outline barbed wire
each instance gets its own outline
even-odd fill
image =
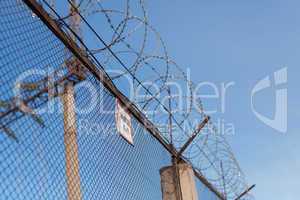
[[[114,47],[121,43],[125,44],[126,50],[116,52],[118,54],[131,52],[137,56],[133,63],[129,68],[137,79],[158,85],[160,90],[154,95],[163,101],[167,100],[171,101],[170,112],[180,125],[187,123],[191,124],[196,119],[203,119],[205,115],[201,99],[197,99],[200,109],[193,108],[193,97],[194,85],[191,81],[187,79],[187,76],[176,63],[169,58],[166,46],[157,31],[149,24],[145,8],[144,1],[139,1],[139,5],[143,12],[143,15],[139,17],[131,14],[130,5],[130,1],[127,0],[125,10],[104,9],[101,1],[97,3],[101,9],[95,9],[85,16],[92,15],[103,14],[113,32],[112,38],[108,46],[117,49],[120,47]],[[189,150],[186,154],[188,159],[193,163],[194,167],[198,170],[221,191],[226,195],[228,199],[233,199],[245,190],[248,186],[245,181],[244,175],[241,170],[225,138],[219,134],[217,129],[211,121],[208,126],[209,132],[203,136],[200,136],[193,145],[196,150]],[[163,123],[168,125],[169,113],[160,112],[156,112],[159,108],[159,104],[153,96],[148,96],[145,94],[145,98],[141,100],[135,98],[135,101],[150,117],[155,124]],[[183,83],[181,87],[188,85],[190,92],[188,95],[179,97],[186,99],[185,105],[191,105],[185,110],[178,110],[178,104],[177,100],[172,93],[167,93],[170,88],[170,83],[179,83],[181,80]],[[127,33],[125,28],[130,20],[136,20],[143,26],[137,26],[139,29],[143,28],[144,33],[140,50],[135,50],[127,40],[139,30],[135,28]],[[149,53],[145,51],[148,40],[147,36],[151,30],[156,36],[157,42],[162,48],[164,54],[160,55],[157,50]],[[179,131],[176,135],[175,145],[179,147],[186,141],[187,137],[181,137],[182,133],[180,127],[171,128]],[[119,23],[113,24],[112,14],[120,14],[125,17]],[[140,71],[147,73],[147,77],[139,77]],[[106,47],[95,51],[95,53],[100,53],[106,50]],[[121,75],[111,78],[118,79]],[[160,69],[165,69],[164,75]],[[135,84],[135,90],[140,84]],[[220,168],[220,163],[222,163],[223,169]],[[155,60],[160,60],[160,63],[155,62]],[[149,89],[154,86],[151,85],[147,88]],[[87,8],[82,10],[88,11]],[[149,73],[149,69],[153,71]],[[151,64],[152,61],[156,64]],[[192,152],[194,156],[191,157]]]
[[[170,58],[166,45],[159,33],[150,23],[148,17],[144,0],[126,0],[117,3],[124,6],[116,9],[114,4],[108,4],[112,1],[81,0],[78,5],[78,10],[87,21],[92,22],[102,22],[106,21],[106,26],[101,25],[101,30],[106,31],[104,34],[108,39],[107,45],[93,48],[89,41],[85,41],[91,48],[94,55],[102,60],[109,74],[109,69],[117,69],[122,71],[116,75],[111,72],[110,77],[117,86],[121,79],[128,75],[132,78],[134,94],[139,93],[141,84],[148,83],[142,91],[141,98],[137,98],[136,96],[132,99],[160,129],[176,148],[180,148],[185,143],[196,126],[195,119],[198,123],[206,117],[205,111],[202,100],[194,95],[196,86],[178,64]],[[217,189],[225,194],[227,199],[234,199],[248,188],[244,175],[225,137],[219,131],[212,121],[209,121],[205,133],[198,136],[197,138],[187,150],[183,156],[192,163],[195,169],[206,177]],[[127,70],[122,69],[118,67],[115,55],[125,59]],[[175,94],[172,92],[175,82],[179,88],[186,88],[186,94]],[[58,20],[67,20],[72,16],[68,14]],[[255,199],[249,194],[241,199]],[[110,54],[112,49],[116,55]],[[185,100],[181,103],[179,98]],[[183,104],[184,109],[179,108]],[[83,26],[83,36],[85,30]],[[169,110],[164,111],[165,107]],[[154,86],[159,89],[155,90]]]

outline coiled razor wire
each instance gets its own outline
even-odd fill
[[[199,122],[206,117],[201,99],[196,99],[197,109],[193,106],[195,86],[187,77],[184,71],[169,57],[166,46],[161,37],[154,27],[150,25],[145,7],[145,2],[142,0],[138,1],[128,0],[124,1],[125,5],[123,9],[108,8],[105,4],[108,1],[93,1],[91,0],[79,9],[88,20],[91,16],[95,19],[103,17],[107,20],[107,26],[104,27],[111,30],[111,38],[108,45],[93,51],[94,54],[100,54],[107,58],[105,63],[108,67],[116,65],[114,57],[107,52],[107,48],[111,48],[117,56],[122,58],[125,54],[128,68],[134,77],[133,81],[135,91],[141,85],[134,80],[138,79],[143,83],[148,83],[146,86],[148,90],[153,91],[150,96],[148,91],[144,91],[143,98],[135,98],[134,101],[161,130],[166,133],[167,138],[170,140],[170,130],[172,131],[174,144],[178,149],[188,138],[189,134],[196,125],[192,123],[199,118]],[[224,193],[228,199],[233,199],[248,188],[243,174],[225,138],[218,131],[212,122],[209,122],[206,134],[200,135],[184,155],[189,160],[193,163],[193,166],[211,182],[216,188]],[[188,86],[186,96],[172,93],[172,83],[179,84],[181,88]],[[118,85],[118,79],[129,73],[125,71],[119,75],[111,76],[115,83]],[[182,103],[186,106],[184,110],[178,110],[179,106],[179,97],[186,100]],[[140,43],[135,47],[132,42],[138,33],[142,39],[139,39]],[[133,14],[132,6],[138,6],[141,11],[139,15]],[[170,113],[176,119],[177,123],[172,123],[172,127],[163,124],[169,124],[170,120]],[[161,106],[161,102],[169,109],[168,112],[162,112]],[[189,124],[189,129],[182,128],[185,124]],[[159,90],[153,90],[153,85],[158,86]],[[250,194],[243,199],[251,199]],[[150,45],[156,44],[154,47]],[[117,17],[119,21],[115,20]]]
[[[196,118],[200,123],[206,116],[201,99],[194,99],[195,85],[188,77],[188,75],[169,57],[166,46],[158,32],[149,22],[144,0],[126,0],[115,2],[107,0],[80,0],[77,5],[80,13],[92,26],[96,32],[103,36],[108,43],[102,46],[96,45],[92,39],[87,39],[95,37],[89,32],[89,29],[83,22],[81,27],[82,35],[85,42],[96,58],[103,62],[106,70],[115,84],[121,88],[125,77],[131,79],[133,84],[133,93],[140,93],[139,97],[134,96],[131,98],[145,113],[153,123],[157,125],[166,138],[178,149],[185,143],[197,125],[194,122]],[[215,186],[218,190],[223,192],[227,199],[234,199],[248,188],[245,177],[234,156],[228,143],[223,135],[219,133],[213,122],[209,121],[206,129],[205,134],[200,134],[184,154],[184,157],[192,163],[194,168]],[[62,13],[60,18],[54,15],[58,22],[63,20],[68,22],[72,16],[68,13]],[[186,94],[176,94],[176,86],[171,83],[176,83],[180,88],[187,87]],[[127,70],[123,69],[115,58],[115,56],[119,57],[126,64]],[[47,5],[55,6],[54,0],[45,5],[51,15],[51,9],[47,8]],[[241,198],[246,200],[255,198],[249,194]],[[129,96],[128,89],[124,89],[123,92]],[[185,109],[178,109],[183,104]],[[112,49],[115,55],[110,54]],[[178,99],[180,98],[185,100],[183,102]]]

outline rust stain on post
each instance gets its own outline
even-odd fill
[[[81,200],[81,195],[80,176],[79,165],[78,146],[77,142],[76,121],[75,105],[74,94],[74,87],[71,82],[64,87],[64,91],[62,97],[63,106],[64,112],[64,134],[65,154],[66,170],[67,188],[68,200]]]
[[[176,166],[174,165],[162,168],[160,171],[161,179],[162,199],[165,200],[198,200],[198,196],[195,181],[195,175],[193,169],[189,164],[184,163],[180,163]],[[178,169],[178,173],[174,173],[175,169],[177,171]],[[177,187],[179,186],[180,188]]]

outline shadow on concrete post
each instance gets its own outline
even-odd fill
[[[176,165],[174,165],[161,168],[160,172],[161,180],[161,186],[163,198],[161,199],[166,200],[198,200],[198,196],[196,188],[195,179],[195,177],[193,169],[189,164],[185,163],[179,163]],[[179,186],[180,188],[177,187]]]

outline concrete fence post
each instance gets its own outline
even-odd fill
[[[160,170],[161,180],[161,186],[162,190],[163,200],[199,200],[196,188],[194,172],[192,167],[189,164],[185,163],[178,163],[176,167],[175,165],[165,167]]]

